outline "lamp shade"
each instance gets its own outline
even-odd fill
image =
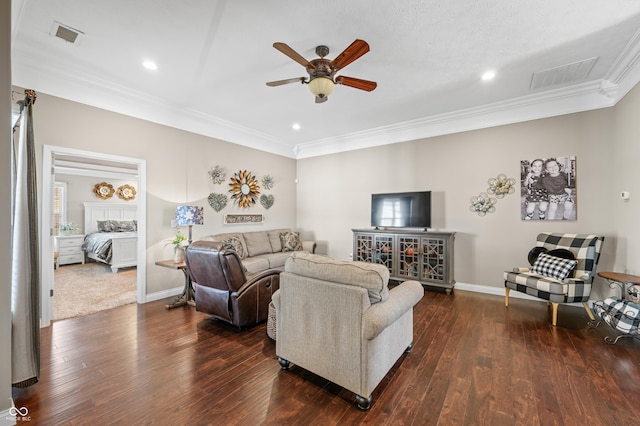
[[[178,206],[176,209],[176,226],[195,225],[200,225],[204,224],[203,215],[204,208],[199,206]]]
[[[310,91],[316,96],[324,97],[330,95],[333,91],[335,87],[334,82],[330,78],[326,77],[316,77],[311,80],[308,84]]]

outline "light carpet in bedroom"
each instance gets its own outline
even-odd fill
[[[127,304],[136,302],[136,268],[124,268],[115,273],[106,265],[93,263],[60,266],[54,272],[54,312],[53,319],[58,320],[85,315]]]

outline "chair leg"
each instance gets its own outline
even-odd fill
[[[509,296],[510,289],[509,287],[505,287],[505,307],[508,308]]]
[[[557,324],[557,317],[558,307],[558,303],[553,303],[552,301],[552,326],[554,326],[554,328]]]
[[[582,302],[583,306],[585,309],[591,321],[595,321],[595,317],[594,317],[593,313],[586,302]]]

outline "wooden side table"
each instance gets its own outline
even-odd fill
[[[598,275],[608,281],[610,288],[620,287],[621,291],[621,299],[630,299],[637,302],[640,298],[640,276],[613,272],[604,271],[606,272],[598,272]]]
[[[172,260],[155,261],[155,264],[159,266],[182,271],[185,277],[185,287],[182,294],[173,303],[165,305],[166,310],[167,309],[184,306],[186,305],[195,306],[194,292],[191,280],[185,262],[176,263]]]

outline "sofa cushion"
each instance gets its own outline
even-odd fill
[[[267,231],[258,231],[256,232],[247,232],[243,234],[248,254],[251,257],[272,252],[272,247],[268,235]]]
[[[260,255],[256,257],[249,257],[242,260],[243,267],[247,273],[252,274],[258,273],[270,269],[270,264],[268,255]]]
[[[272,269],[283,268],[287,259],[291,256],[292,252],[281,252],[277,253],[273,253],[267,256],[269,263],[269,268]]]
[[[299,233],[295,232],[284,232],[280,234],[282,246],[282,251],[285,252],[300,250],[302,249],[302,244],[300,240]]]
[[[388,287],[389,271],[384,265],[362,262],[350,262],[342,261],[326,256],[312,254],[304,252],[295,252],[286,260],[285,271],[299,275],[331,282],[362,287],[367,289],[370,301],[373,304],[387,300],[389,293]]]

